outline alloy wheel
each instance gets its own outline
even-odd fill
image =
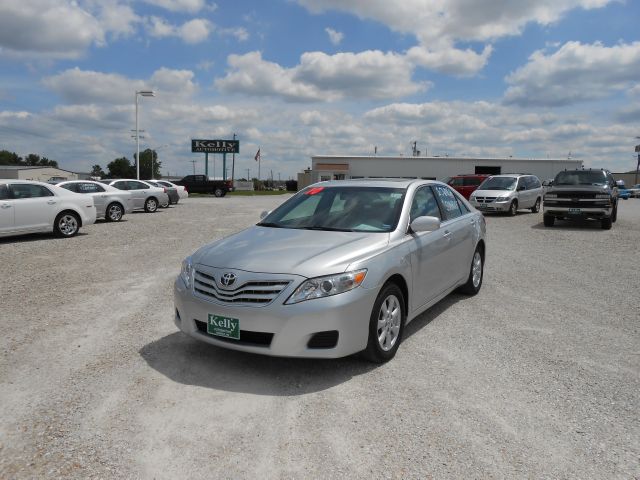
[[[398,340],[402,318],[402,312],[400,302],[395,295],[389,295],[381,304],[378,316],[377,331],[377,335],[378,343],[381,349],[386,352],[392,349]]]

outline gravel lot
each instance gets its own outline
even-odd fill
[[[610,232],[596,225],[578,226],[560,223],[548,230],[542,226],[542,214],[521,213],[516,217],[488,216],[488,255],[483,290],[474,298],[453,294],[410,324],[405,340],[393,362],[377,367],[353,357],[332,361],[269,358],[219,349],[192,340],[177,331],[172,320],[172,285],[183,258],[205,242],[230,234],[256,222],[260,211],[284,201],[284,197],[191,198],[157,214],[131,213],[119,224],[100,223],[84,228],[76,239],[30,236],[0,239],[0,352],[0,478],[500,478],[640,478],[640,375],[639,276],[640,198],[620,203],[618,221]]]

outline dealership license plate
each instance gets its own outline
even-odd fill
[[[210,314],[208,315],[207,330],[207,334],[238,340],[240,339],[239,319],[238,319]]]
[[[568,211],[569,214],[579,214],[581,213],[581,209],[577,208],[570,208]]]

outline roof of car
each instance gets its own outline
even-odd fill
[[[361,187],[365,184],[370,187],[404,188],[406,188],[414,183],[421,182],[441,183],[434,180],[428,180],[412,178],[357,178],[359,179],[339,180],[334,180],[316,183],[315,186],[326,186],[331,187],[335,186],[348,187],[354,187],[356,186]]]

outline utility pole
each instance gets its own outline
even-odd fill
[[[232,168],[231,179],[232,185],[233,185],[235,169],[235,151],[232,155]],[[236,135],[234,132],[233,137],[234,142],[236,139]]]
[[[247,168],[247,181],[251,181],[250,174],[250,170],[251,169]]]
[[[192,160],[190,161],[193,165],[193,175],[195,175],[195,166],[197,162],[197,160]]]

